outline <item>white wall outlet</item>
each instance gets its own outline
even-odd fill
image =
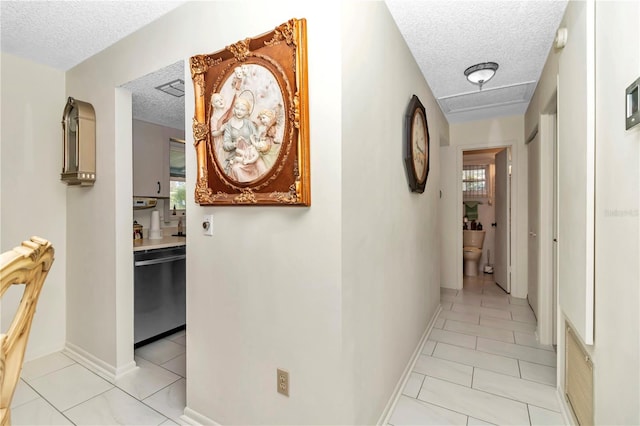
[[[289,372],[281,369],[277,369],[277,392],[284,395],[288,397],[289,395]]]
[[[212,236],[213,234],[213,215],[209,214],[210,215],[204,215],[203,218],[202,229],[203,227],[203,234],[206,236]]]

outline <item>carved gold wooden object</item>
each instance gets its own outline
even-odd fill
[[[190,60],[195,99],[195,115],[193,119],[194,146],[197,158],[197,175],[194,201],[202,205],[310,205],[309,129],[306,19],[292,19],[272,31],[253,38],[245,38],[213,54],[193,56]],[[242,136],[236,136],[228,124],[240,123],[233,106],[240,100],[247,102],[249,112],[242,118],[252,122],[254,129]],[[274,114],[267,133],[263,112],[268,110]],[[255,148],[257,153],[252,157],[240,154]],[[221,98],[224,106],[215,105],[214,95]]]
[[[13,285],[24,285],[23,295],[13,320],[6,334],[0,334],[0,426],[10,425],[10,410],[12,397],[19,379],[29,334],[37,303],[43,284],[53,262],[54,258],[54,249],[48,240],[37,237],[31,237],[30,241],[23,241],[22,245],[4,253],[0,257],[0,298]]]

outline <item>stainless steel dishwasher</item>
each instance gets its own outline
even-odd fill
[[[134,252],[134,347],[138,347],[163,337],[184,328],[186,324],[186,295],[185,280],[186,246],[158,249]]]

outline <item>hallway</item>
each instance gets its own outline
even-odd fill
[[[553,347],[536,344],[535,336],[536,320],[525,299],[513,298],[503,292],[492,280],[492,274],[476,277],[465,277],[464,291],[441,289],[442,309],[414,367],[409,379],[389,421],[389,425],[474,425],[497,424],[520,425],[561,425],[563,420],[556,394],[556,356]],[[185,403],[185,333],[181,332],[136,350],[136,360],[140,369],[117,382],[114,386],[61,353],[56,353],[25,364],[20,382],[13,401],[13,425],[92,424],[177,424]]]
[[[536,320],[526,300],[510,297],[492,281],[494,275],[482,275],[477,277],[465,277],[463,291],[441,288],[442,309],[414,367],[409,379],[389,421],[390,425],[474,425],[497,424],[522,425],[559,425],[564,424],[556,394],[556,354],[553,347],[539,345],[535,338]]]

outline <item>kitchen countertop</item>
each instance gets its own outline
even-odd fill
[[[146,238],[135,240],[133,240],[133,252],[139,251],[155,249],[182,246],[186,245],[186,237],[182,236],[170,236],[170,233],[169,236],[165,236],[160,239],[150,239]]]

